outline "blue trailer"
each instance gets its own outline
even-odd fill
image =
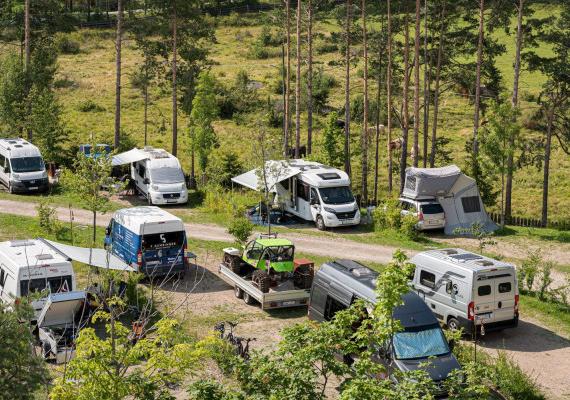
[[[181,219],[155,206],[144,206],[121,209],[116,211],[106,230],[105,245],[115,255],[131,266],[137,271],[151,277],[170,275],[183,275],[188,268],[190,255],[187,251],[187,240],[184,225]]]

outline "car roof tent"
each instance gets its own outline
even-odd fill
[[[475,180],[463,174],[457,166],[452,165],[440,168],[406,168],[406,178],[402,195],[405,197],[417,200],[430,199],[436,199],[441,205],[445,213],[445,233],[449,235],[454,234],[457,228],[470,228],[472,224],[477,222],[482,224],[485,231],[494,231],[499,227],[491,220],[486,212]]]

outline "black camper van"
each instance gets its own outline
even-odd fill
[[[461,367],[451,350],[436,317],[418,295],[411,291],[403,295],[403,305],[396,307],[393,312],[394,318],[399,320],[404,330],[395,334],[390,343],[380,346],[375,358],[384,365],[389,372],[398,371],[406,372],[424,368],[442,392],[438,394],[445,394],[442,383],[452,371]],[[375,304],[376,299],[375,292],[377,273],[357,262],[349,260],[338,260],[323,264],[316,274],[313,282],[308,313],[310,319],[321,322],[332,319],[335,313],[348,307],[356,300],[361,299]],[[395,375],[390,373],[391,378]]]

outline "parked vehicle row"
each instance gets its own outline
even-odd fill
[[[12,193],[46,192],[48,188],[48,177],[46,168],[40,152],[38,148],[24,139],[18,138],[0,139],[0,182]]]

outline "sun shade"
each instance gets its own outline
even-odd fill
[[[64,256],[74,261],[101,268],[123,271],[135,271],[132,267],[114,255],[103,249],[93,249],[67,245],[39,238]]]
[[[112,166],[116,166],[121,165],[128,164],[149,158],[149,155],[145,152],[135,148],[126,152],[120,153],[112,157]]]

